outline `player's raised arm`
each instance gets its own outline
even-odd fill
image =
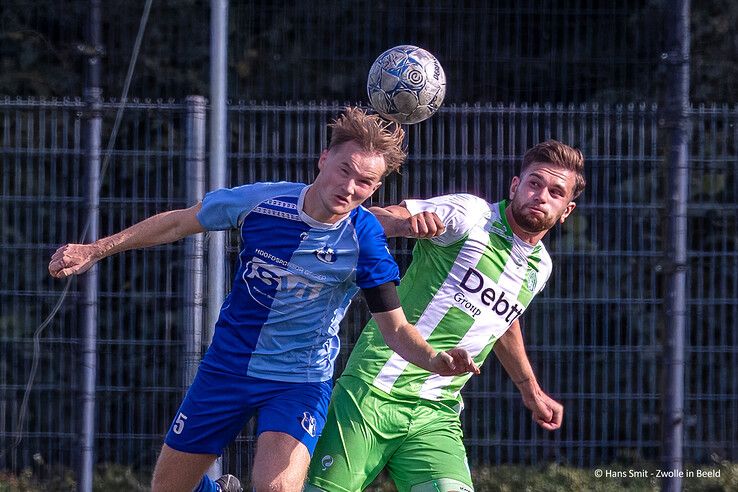
[[[374,318],[387,346],[407,361],[425,370],[444,376],[452,376],[471,372],[479,375],[479,369],[466,350],[457,348],[448,351],[436,352],[422,337],[415,327],[407,321],[403,310],[399,304],[395,283],[389,282],[370,289],[364,289],[364,295]]]
[[[403,203],[386,207],[373,207],[369,209],[377,218],[381,224],[387,237],[429,238],[438,236],[444,232],[445,226],[439,217],[433,211],[423,211],[414,215],[407,209]]]
[[[148,247],[174,242],[189,235],[206,231],[196,217],[201,207],[201,202],[193,207],[165,212],[150,217],[116,234],[102,238],[90,244],[67,244],[61,247],[52,255],[48,268],[50,273],[53,277],[60,278],[83,273],[93,266],[96,262],[104,258],[123,251]]]

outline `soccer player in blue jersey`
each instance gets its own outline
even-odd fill
[[[195,207],[158,214],[118,233],[89,244],[68,244],[56,250],[49,264],[50,275],[59,278],[84,272],[99,260],[122,251],[167,243],[208,230],[238,229],[241,241],[239,264],[230,293],[223,303],[211,346],[204,357],[194,381],[173,420],[155,468],[152,484],[153,491],[186,491],[241,490],[237,478],[227,475],[214,482],[203,474],[252,416],[256,416],[258,438],[252,481],[255,491],[301,491],[311,455],[324,424],[331,392],[334,361],[339,350],[338,326],[356,292],[361,289],[387,345],[408,361],[428,371],[449,376],[479,371],[464,349],[435,352],[406,320],[396,293],[400,270],[388,251],[383,230],[376,218],[361,205],[381,184],[382,177],[399,168],[406,156],[402,148],[403,130],[357,108],[349,108],[330,125],[332,132],[329,146],[318,160],[319,174],[311,185],[296,183],[260,183],[209,192]]]

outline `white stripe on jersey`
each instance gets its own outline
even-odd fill
[[[429,303],[416,324],[416,328],[426,340],[452,306],[462,309],[475,319],[471,327],[456,346],[465,349],[475,358],[488,344],[492,338],[497,339],[507,331],[509,324],[495,320],[490,320],[489,316],[495,316],[495,313],[484,313],[478,318],[464,306],[455,302],[454,296],[459,290],[461,281],[469,268],[475,268],[490,242],[488,227],[473,227],[470,231],[465,243],[461,249],[447,278]],[[506,294],[506,298],[511,303],[515,302],[522,285],[528,264],[525,260],[522,265],[516,265],[513,254],[509,254],[503,271],[498,281],[494,282],[480,271],[476,272],[483,278],[484,285],[495,286]],[[374,385],[388,393],[409,363],[394,352],[374,380]],[[423,399],[436,400],[441,398],[443,390],[450,384],[454,377],[447,377],[431,374],[422,385],[419,395]],[[464,296],[478,306],[484,305],[479,292],[475,293],[464,291]],[[518,305],[522,312],[524,306]]]
[[[484,230],[480,228],[474,228],[469,232],[469,237],[459,253],[459,258],[464,256],[466,261],[456,261],[452,267],[449,276],[435,294],[415,325],[423,338],[427,340],[433,330],[452,306],[453,296],[456,287],[450,285],[449,278],[462,279],[469,264],[476,265],[485,248],[474,247],[479,241],[486,245],[488,238],[484,237]],[[374,381],[374,385],[388,393],[390,393],[392,387],[409,363],[393,352],[391,356],[377,376]]]

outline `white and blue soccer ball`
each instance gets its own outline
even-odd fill
[[[402,124],[412,124],[420,122],[432,116],[442,104],[445,94],[446,80],[442,66],[432,54],[421,48],[410,45],[402,45],[391,48],[380,55],[370,68],[367,83],[367,93],[372,107],[383,117]]]

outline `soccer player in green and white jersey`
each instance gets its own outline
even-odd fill
[[[413,252],[413,259],[398,290],[405,314],[435,350],[466,349],[480,366],[492,349],[516,384],[535,421],[548,431],[560,428],[564,408],[541,390],[525,352],[519,319],[535,295],[543,289],[553,266],[541,239],[557,223],[563,223],[577,205],[573,201],[585,187],[582,153],[553,139],[535,146],[524,155],[520,176],[513,177],[509,191],[510,198],[493,204],[469,194],[454,194],[423,200],[406,200],[399,205],[373,210],[389,236],[420,237]],[[434,375],[407,362],[387,347],[375,323],[368,322],[334,391],[326,424],[312,460],[306,491],[353,492],[365,489],[385,466],[400,492],[470,492],[473,488],[462,439],[460,415],[463,404],[459,393],[471,374],[449,377]]]

